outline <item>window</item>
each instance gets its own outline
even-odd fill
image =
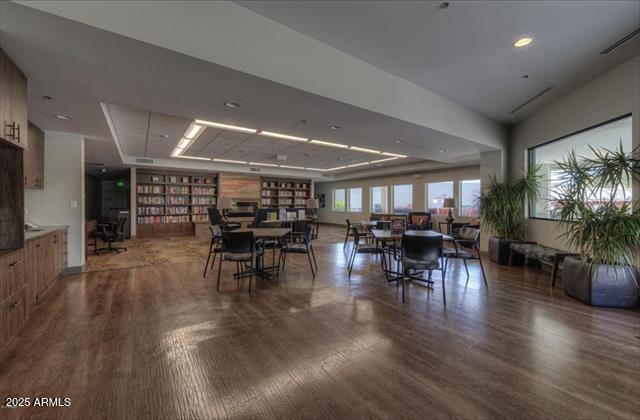
[[[453,198],[454,194],[454,185],[453,181],[447,181],[443,182],[427,183],[427,202],[425,207],[434,215],[447,215],[449,210],[448,208],[443,208],[443,202],[445,198]]]
[[[407,184],[403,185],[393,185],[393,213],[404,213],[412,211],[413,207],[413,184]]]
[[[362,188],[349,188],[349,212],[362,212]]]
[[[333,190],[333,210],[335,211],[344,212],[346,207],[346,190],[344,189],[337,189]]]
[[[625,116],[578,132],[530,149],[528,151],[529,165],[540,165],[540,174],[542,178],[540,184],[540,198],[535,202],[529,204],[529,217],[551,219],[553,210],[549,204],[549,200],[554,198],[553,191],[558,185],[563,174],[554,161],[561,161],[573,149],[578,157],[593,157],[593,151],[589,148],[600,149],[619,149],[621,143],[625,151],[632,151],[632,116]],[[627,200],[631,200],[631,184],[625,191]],[[620,191],[620,199],[625,199]]]
[[[388,212],[388,186],[376,186],[371,188],[370,193],[371,200],[371,204],[370,208],[372,213],[384,213]]]
[[[460,181],[460,191],[459,216],[478,217],[479,213],[477,200],[480,194],[481,182],[478,178],[478,180],[464,180]]]

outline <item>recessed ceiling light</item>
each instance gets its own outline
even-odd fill
[[[371,163],[369,162],[361,162],[363,163],[358,163],[345,166],[348,168],[360,166],[367,165]]]
[[[175,156],[177,157],[186,159],[201,160],[209,161],[212,159],[204,157],[190,156],[180,155],[182,156]]]
[[[528,76],[530,75],[526,74],[522,76],[523,79],[527,79],[530,77]]]
[[[279,167],[283,168],[292,169],[305,169],[304,167],[294,166],[283,165],[279,165]]]
[[[55,99],[52,97],[47,95],[43,95],[42,98],[47,101],[52,101]]]
[[[336,167],[328,169],[328,171],[338,170],[346,168],[346,166],[339,166],[341,167]]]
[[[402,158],[407,158],[407,156],[405,155],[390,153],[386,152],[382,152],[381,154],[387,156],[397,157]]]
[[[244,164],[248,163],[246,161],[232,160],[226,159],[222,159],[214,158],[213,161],[227,163],[233,163]]]
[[[398,159],[397,157],[392,157],[390,158],[383,159],[372,161],[370,162],[374,164],[377,163],[385,162]]]
[[[189,128],[184,136],[185,138],[190,139],[194,139],[200,132],[203,128],[203,126],[194,124],[192,124]]]
[[[439,9],[443,9],[441,10],[447,9],[450,5],[450,3],[448,2],[444,2],[440,4]]]
[[[404,140],[396,140],[395,143],[398,144],[404,143]]]
[[[224,104],[227,107],[232,109],[241,107],[239,106],[241,105],[237,102],[229,101],[225,101]]]
[[[332,130],[340,130],[342,127],[339,125],[331,125],[329,128]]]
[[[169,135],[165,134],[158,134],[159,137],[164,138],[165,138],[165,139],[169,137]]]
[[[533,42],[533,38],[528,36],[520,38],[518,40],[514,42],[513,46],[517,48],[521,48],[526,46],[532,43]]]
[[[308,170],[313,171],[320,171],[324,172],[329,170],[328,169],[324,169],[316,168],[315,168],[308,167],[304,169]]]
[[[264,136],[266,136],[289,140],[301,142],[308,142],[308,140],[309,139],[300,137],[287,135],[273,132],[265,131],[259,131],[257,134]]]
[[[67,115],[59,114],[54,116],[56,116],[56,118],[64,120],[71,120],[74,118],[72,117]]]
[[[275,164],[263,163],[253,162],[249,162],[249,165],[265,166],[272,167],[276,167],[279,165]]]
[[[242,132],[252,133],[256,133],[258,131],[255,129],[249,128],[231,125],[213,122],[202,120],[196,120],[195,123],[209,126],[219,128],[225,130],[237,131]]]

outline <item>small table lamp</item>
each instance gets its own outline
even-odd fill
[[[445,219],[448,225],[448,234],[451,234],[451,225],[454,221],[455,220],[452,213],[452,209],[456,207],[455,199],[453,198],[445,198],[443,201],[443,208],[447,208],[449,209],[447,217]]]
[[[317,217],[316,213],[316,209],[320,208],[319,207],[319,203],[317,198],[311,198],[306,201],[306,207],[310,210],[310,214],[312,218],[316,218]]]

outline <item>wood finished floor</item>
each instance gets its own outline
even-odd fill
[[[395,286],[387,284],[375,259],[359,255],[350,281],[346,275],[346,260],[341,244],[317,246],[319,274],[313,282],[304,255],[292,255],[280,280],[258,280],[255,293],[246,293],[246,279],[240,289],[229,277],[234,264],[226,265],[221,292],[216,292],[213,274],[202,279],[202,263],[186,263],[90,273],[63,278],[30,319],[14,350],[0,358],[0,397],[71,397],[70,408],[0,408],[0,418],[319,418],[626,418],[640,417],[640,312],[592,308],[565,297],[561,287],[548,288],[548,274],[485,263],[490,288],[483,287],[476,263],[469,263],[471,278],[467,282],[462,264],[455,263],[447,279],[447,308],[443,307],[438,274],[434,291],[419,285],[409,285],[406,304],[402,304]]]

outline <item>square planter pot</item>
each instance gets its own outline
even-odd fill
[[[563,264],[563,283],[566,294],[592,306],[623,308],[632,308],[638,305],[639,288],[633,275],[636,271],[634,267],[624,266],[603,265],[590,267],[586,265],[582,265],[580,260],[572,257],[566,257]]]
[[[501,265],[509,265],[510,245],[511,243],[518,242],[516,241],[508,240],[496,237],[489,238],[488,248],[489,256],[490,260]],[[513,265],[524,265],[524,256],[520,254],[515,254],[514,256]]]

